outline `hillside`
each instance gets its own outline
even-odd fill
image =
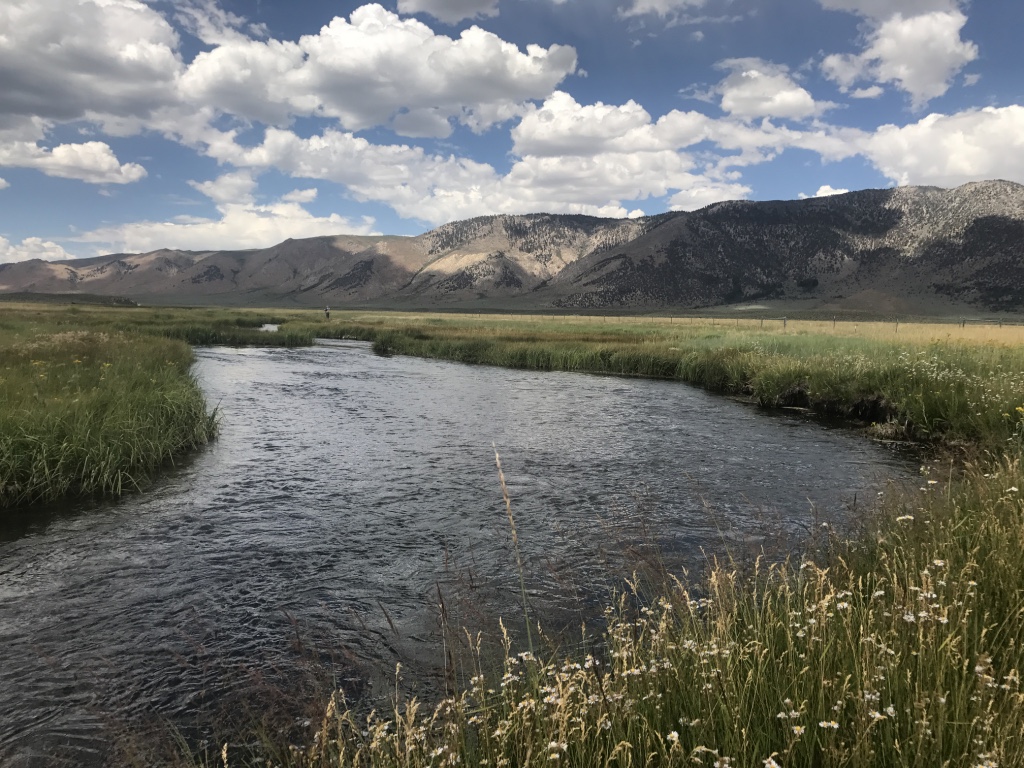
[[[79,293],[125,296],[144,303],[262,304],[437,307],[470,306],[583,309],[626,307],[702,307],[751,301],[898,311],[908,308],[970,306],[991,310],[1024,310],[1024,186],[1006,181],[977,182],[950,190],[927,187],[867,190],[824,198],[776,202],[725,201],[692,213],[680,212],[627,220],[549,214],[488,216],[447,224],[417,237],[324,237],[286,241],[267,249],[239,251],[159,251],[56,262],[31,261],[0,265],[0,292]]]

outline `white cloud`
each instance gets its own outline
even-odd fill
[[[699,209],[716,202],[746,198],[752,191],[749,187],[736,183],[726,183],[707,182],[696,184],[688,189],[681,190],[671,197],[669,201],[670,209],[690,211]]]
[[[450,133],[449,118],[481,131],[521,113],[527,101],[545,97],[576,68],[576,50],[567,46],[528,46],[525,51],[476,26],[462,32],[457,40],[436,33],[416,19],[403,19],[378,5],[366,5],[353,12],[348,20],[336,17],[316,35],[303,36],[297,43],[273,40],[228,42],[196,57],[181,80],[181,91],[189,101],[248,119],[284,127],[293,116],[314,115],[336,118],[348,131],[390,124],[398,131],[407,130],[414,136],[445,136]]]
[[[819,187],[816,193],[812,196],[802,193],[797,196],[801,199],[807,199],[811,197],[818,198],[848,193],[850,190],[843,188],[834,188],[827,184]]]
[[[314,216],[301,205],[315,198],[315,190],[305,190],[265,204],[257,204],[251,197],[256,184],[245,173],[231,173],[209,182],[192,184],[195,188],[211,197],[217,205],[219,218],[182,216],[166,222],[145,221],[101,228],[70,238],[76,242],[97,244],[98,250],[120,252],[148,252],[162,247],[189,250],[258,248],[268,247],[286,239],[344,234],[374,234],[373,220],[365,217],[357,223],[335,214],[325,217]]]
[[[96,184],[125,184],[137,181],[148,175],[141,165],[134,163],[121,164],[107,143],[93,141],[79,144],[62,144],[50,150],[29,142],[14,142],[0,145],[0,166],[34,168],[50,176],[73,179]]]
[[[957,73],[967,64],[978,57],[978,49],[974,42],[964,42],[959,35],[967,19],[959,10],[934,12],[908,17],[897,14],[878,23],[868,36],[866,49],[861,54],[831,54],[822,61],[822,72],[846,91],[859,81],[869,80],[879,83],[891,83],[909,95],[914,108],[920,108],[932,99],[945,94]]]
[[[244,41],[248,38],[246,31],[253,33],[258,37],[265,36],[265,30],[260,26],[248,24],[245,19],[218,6],[215,0],[178,0],[175,10],[175,17],[185,30],[207,44],[214,45]]]
[[[454,24],[465,19],[481,17],[492,17],[498,15],[498,0],[398,0],[398,11],[403,14],[426,13],[448,24]]]
[[[190,181],[189,185],[206,196],[219,205],[248,205],[254,202],[253,192],[257,189],[257,184],[251,173],[243,170],[224,174],[215,179],[203,182]]]
[[[620,17],[630,17],[654,14],[663,18],[671,16],[683,10],[699,8],[705,4],[706,0],[631,0],[630,5],[619,10]]]
[[[174,100],[174,87],[183,65],[177,52],[178,36],[166,20],[149,6],[133,0],[5,0],[0,5],[0,29],[10,33],[0,34],[0,115],[31,117],[49,121],[68,121],[99,114],[140,117]]]
[[[0,178],[0,190],[6,189],[10,186],[9,182],[2,178]]]
[[[877,98],[884,93],[884,89],[880,86],[875,85],[864,88],[859,88],[851,91],[849,95],[853,98],[858,99],[872,99]]]
[[[932,114],[915,123],[904,126],[884,125],[863,141],[861,150],[882,173],[900,185],[933,185],[949,187],[980,179],[1000,178],[1024,182],[1024,106],[970,110],[951,115]]]
[[[34,259],[40,259],[49,261],[69,259],[74,257],[65,251],[61,246],[51,241],[46,241],[38,237],[30,237],[23,239],[20,244],[12,243],[0,236],[0,263],[19,262]]]
[[[743,118],[771,117],[801,119],[817,115],[834,106],[831,102],[816,102],[809,92],[794,81],[790,75],[788,68],[755,58],[721,60],[716,66],[731,73],[714,89],[721,97],[721,108],[728,113]]]
[[[582,107],[569,94],[557,91],[538,108],[531,109],[511,132],[515,151],[517,155],[550,156],[591,155],[605,151],[641,150],[650,142],[639,134],[650,129],[651,115],[633,100],[621,106],[606,105],[600,102]]]

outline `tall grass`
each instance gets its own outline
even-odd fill
[[[0,346],[0,507],[93,494],[114,495],[142,486],[161,464],[208,441],[214,434],[215,422],[190,371],[192,352],[183,342],[99,332],[77,331],[34,335],[22,341]]]
[[[161,465],[209,441],[215,433],[216,421],[190,372],[193,345],[274,346],[305,346],[314,342],[313,332],[286,327],[290,321],[310,313],[273,313],[262,310],[244,310],[12,304],[4,306],[0,319],[0,509],[70,497],[98,495],[114,496],[143,486]],[[266,323],[280,326],[274,333],[260,330]]]
[[[1024,473],[1016,457],[987,468],[969,467],[962,482],[947,483],[925,475],[920,489],[885,502],[866,537],[852,543],[832,542],[829,549],[791,563],[757,563],[744,573],[731,563],[714,563],[703,579],[670,581],[656,598],[636,589],[606,613],[607,629],[590,650],[517,651],[507,637],[501,669],[490,669],[477,638],[468,638],[474,653],[461,692],[431,707],[396,694],[385,710],[359,713],[337,697],[328,707],[310,743],[249,756],[224,751],[217,765],[373,766],[813,766],[1024,766],[1024,692],[1019,681],[1024,658]]]
[[[668,580],[655,594],[635,583],[606,614],[605,630],[583,635],[578,647],[540,643],[544,651],[519,650],[508,636],[497,669],[477,636],[466,636],[470,653],[460,691],[434,704],[396,695],[381,709],[370,712],[336,697],[306,744],[286,747],[272,741],[253,751],[227,749],[210,763],[310,766],[766,766],[1024,766],[1024,691],[1020,690],[1024,629],[1024,358],[1020,344],[975,338],[936,338],[945,328],[906,329],[900,339],[836,330],[729,328],[703,323],[669,329],[658,323],[367,316],[343,318],[332,330],[339,336],[369,340],[379,354],[405,353],[476,363],[673,378],[756,399],[767,406],[801,403],[824,414],[885,421],[874,432],[967,446],[974,459],[941,477],[927,470],[916,488],[885,490],[861,534],[849,542],[831,538],[791,562],[711,562],[705,573]]]
[[[674,324],[652,320],[616,324],[601,321],[447,317],[431,318],[391,315],[350,315],[317,330],[320,334],[371,341],[379,354],[403,354],[517,368],[585,372],[682,380],[717,392],[752,398],[765,407],[805,407],[822,415],[873,423],[876,435],[947,444],[959,442],[998,452],[1018,432],[1024,416],[1024,344],[1012,342],[1021,334],[1021,328],[990,328],[987,344],[976,327],[901,325],[901,334],[889,333],[887,338],[865,324],[863,336],[851,335],[850,324],[794,323],[765,329],[748,321],[748,325]]]

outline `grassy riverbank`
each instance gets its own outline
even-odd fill
[[[114,495],[140,487],[162,463],[209,441],[215,430],[214,416],[208,413],[201,393],[189,372],[193,354],[186,344],[165,339],[143,338],[90,331],[33,334],[19,341],[0,340],[0,508],[75,496]]]
[[[1024,433],[1024,347],[1020,329],[904,326],[900,328],[801,323],[761,330],[760,325],[571,319],[414,317],[347,315],[318,329],[317,334],[370,340],[377,351],[546,370],[573,370],[673,378],[756,399],[764,405],[801,404],[821,413],[874,422],[874,433],[961,446],[970,463],[941,477],[927,470],[916,488],[886,491],[857,539],[812,545],[800,561],[782,564],[712,563],[705,574],[662,585],[658,597],[639,589],[607,614],[608,630],[572,649],[545,645],[534,654],[509,644],[500,664],[472,649],[458,668],[461,686],[435,707],[397,697],[385,710],[368,714],[334,701],[304,748],[264,745],[272,764],[304,766],[670,766],[1024,766],[1024,692],[1020,690],[1024,629],[1024,479],[1019,461]],[[245,765],[248,758],[229,749],[208,764]]]
[[[0,509],[67,498],[99,495],[114,496],[143,486],[161,465],[207,442],[215,434],[216,422],[190,372],[193,356],[181,330],[196,323],[192,317],[117,308],[15,305],[4,307],[0,320]]]
[[[1019,681],[1024,658],[1024,475],[1016,458],[985,469],[969,468],[961,482],[924,477],[920,490],[882,503],[876,527],[852,545],[833,542],[828,550],[794,563],[761,565],[744,577],[729,565],[714,566],[704,579],[670,584],[638,612],[625,608],[633,599],[608,612],[609,630],[593,644],[596,650],[528,652],[508,647],[502,669],[472,663],[463,670],[463,689],[432,708],[399,698],[388,711],[356,714],[336,700],[324,714],[311,747],[270,749],[270,764],[305,766],[768,766],[1024,766],[1024,696]],[[208,764],[252,765],[230,750]]]
[[[766,407],[801,406],[827,416],[874,424],[875,435],[944,444],[962,443],[997,451],[1019,430],[1024,414],[1015,409],[1024,402],[1024,328],[968,327],[917,324],[843,323],[768,321],[697,321],[656,319],[491,317],[364,315],[347,314],[315,328],[317,335],[373,341],[375,351],[526,369],[575,371],[676,379],[717,392],[752,398]]]

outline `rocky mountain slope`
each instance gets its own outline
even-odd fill
[[[725,201],[691,213],[670,213],[628,221],[547,214],[490,216],[450,223],[417,237],[325,237],[287,241],[263,250],[202,252],[160,251],[57,262],[34,261],[0,265],[0,291],[73,292],[127,296],[143,302],[249,304],[447,306],[466,304],[529,308],[552,307],[573,308],[699,306],[758,301],[884,309],[933,304],[967,304],[989,309],[1024,310],[1024,187],[1009,181],[976,182],[951,190],[923,187],[860,191],[826,198],[779,202]]]

